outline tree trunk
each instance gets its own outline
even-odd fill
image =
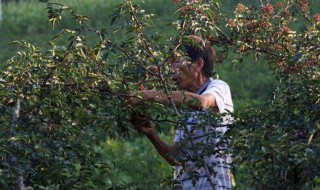
[[[19,119],[20,107],[20,102],[19,98],[16,102],[15,108],[13,114],[13,118],[11,128],[11,133],[14,137],[16,135],[16,131],[15,130],[17,123],[18,117]],[[18,188],[18,190],[25,190],[25,187],[23,175],[18,171],[16,175],[16,181]],[[19,167],[18,164],[17,157],[14,153],[12,156],[11,154],[11,162],[13,166]],[[15,147],[13,144],[13,148],[15,149]]]
[[[0,0],[0,22],[2,19],[2,1]]]

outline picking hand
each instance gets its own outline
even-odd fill
[[[154,133],[155,130],[153,126],[153,122],[149,119],[143,116],[133,115],[130,121],[136,128],[137,130],[145,135],[150,135],[148,134]]]

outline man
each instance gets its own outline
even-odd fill
[[[190,34],[182,44],[180,54],[178,54],[171,67],[172,71],[172,78],[176,84],[182,91],[173,91],[169,98],[166,94],[156,91],[148,90],[142,91],[142,99],[148,101],[157,101],[166,104],[174,103],[180,109],[184,104],[190,109],[181,111],[188,117],[180,120],[176,132],[173,145],[169,145],[158,136],[151,121],[142,116],[133,116],[132,121],[133,125],[150,140],[160,155],[170,164],[175,167],[175,182],[179,183],[182,189],[187,190],[231,189],[231,181],[230,170],[232,161],[230,155],[223,153],[226,148],[228,140],[222,140],[228,125],[232,123],[232,118],[228,113],[233,111],[233,105],[229,86],[224,82],[220,80],[214,80],[210,77],[213,75],[213,65],[216,59],[216,54],[209,42],[203,41],[200,37]],[[129,103],[135,107],[141,103],[141,99],[132,98]],[[218,123],[211,113],[224,115]],[[223,143],[218,142],[223,141]]]

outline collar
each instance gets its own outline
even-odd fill
[[[212,82],[212,78],[210,78],[197,90],[196,94],[200,95],[207,89],[208,85]]]

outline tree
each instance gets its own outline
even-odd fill
[[[239,4],[236,10],[236,17],[228,22],[228,26],[236,37],[236,50],[240,56],[251,53],[262,57],[269,65],[276,75],[281,84],[273,93],[270,99],[271,110],[260,110],[250,109],[240,114],[236,123],[237,131],[234,131],[234,149],[236,153],[236,161],[246,168],[244,178],[254,187],[260,189],[288,188],[293,189],[299,189],[315,187],[318,182],[319,170],[319,146],[319,98],[315,95],[319,93],[319,15],[312,13],[307,1],[297,1],[293,3],[278,2],[274,4],[261,4],[260,8],[252,8]],[[301,23],[298,28],[294,22]]]
[[[319,39],[320,16],[311,12],[310,5],[306,0],[270,2],[260,1],[253,6],[237,5],[233,18],[227,17],[220,12],[222,4],[218,0],[208,1],[174,1],[180,16],[174,25],[180,36],[170,36],[160,33],[151,33],[156,15],[148,13],[139,6],[128,0],[119,4],[113,16],[112,24],[120,27],[111,30],[91,28],[87,22],[88,18],[75,12],[72,8],[45,0],[39,0],[46,5],[49,20],[54,27],[68,13],[80,26],[76,29],[64,29],[49,42],[50,48],[42,50],[29,43],[21,41],[13,42],[26,48],[9,60],[1,74],[0,94],[2,101],[0,105],[2,129],[1,133],[1,172],[0,187],[7,189],[23,189],[27,187],[38,189],[56,189],[60,187],[68,189],[99,189],[106,188],[105,182],[93,180],[91,176],[97,167],[101,172],[113,172],[107,168],[112,161],[96,162],[98,155],[92,147],[105,139],[116,137],[124,139],[134,136],[134,131],[128,121],[132,113],[141,113],[151,118],[160,129],[164,122],[173,123],[179,118],[186,117],[177,110],[174,104],[166,106],[153,102],[148,102],[136,109],[126,106],[122,103],[129,95],[128,91],[137,91],[135,96],[139,96],[138,90],[146,88],[160,90],[170,95],[170,90],[175,89],[169,78],[170,57],[175,46],[184,40],[184,36],[193,33],[208,39],[219,49],[219,61],[223,62],[227,57],[234,57],[234,63],[240,62],[250,55],[265,61],[274,72],[280,84],[271,97],[269,106],[262,110],[251,108],[234,113],[235,123],[231,126],[227,136],[233,136],[232,140],[236,178],[243,183],[238,188],[275,189],[289,189],[316,188],[319,183],[319,112]],[[122,42],[114,41],[114,35],[121,30],[127,30]],[[212,113],[210,116],[213,121],[219,120],[219,116]],[[87,41],[89,35],[95,36],[93,40]],[[116,188],[130,188],[127,186],[119,186]],[[299,28],[294,24],[299,21]]]
[[[0,1],[0,22],[2,19],[2,4],[1,0]]]

